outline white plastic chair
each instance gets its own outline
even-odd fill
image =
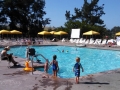
[[[89,40],[90,41],[88,38],[85,42],[85,44],[89,44]]]
[[[91,39],[90,40],[89,44],[93,44],[95,40]]]

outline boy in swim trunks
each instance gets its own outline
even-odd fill
[[[81,64],[80,63],[80,58],[78,56],[76,59],[76,63],[73,68],[73,72],[75,72],[76,80],[77,85],[79,83],[80,71],[81,68],[83,73],[84,71],[84,70]]]
[[[59,70],[58,61],[56,60],[57,56],[55,55],[54,54],[52,62],[49,64],[52,65],[53,72],[53,76],[56,77],[57,77],[57,73]]]

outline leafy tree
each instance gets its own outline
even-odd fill
[[[1,0],[0,3],[0,22],[1,24],[6,23],[4,24],[9,24],[11,30],[14,29],[16,29],[22,31],[24,33],[28,33],[33,36],[34,36],[38,33],[36,32],[42,31],[44,25],[45,26],[47,24],[51,23],[50,22],[49,18],[48,18],[44,20],[43,17],[46,13],[44,10],[45,2],[45,0]]]
[[[104,22],[101,18],[100,20],[100,17],[105,14],[103,10],[104,9],[103,5],[104,7],[104,3],[102,6],[98,6],[97,3],[100,1],[98,0],[92,0],[91,3],[88,3],[87,0],[84,0],[84,3],[82,9],[76,8],[74,9],[75,13],[75,15],[70,14],[70,11],[66,11],[66,14],[65,15],[67,20],[74,20],[72,21],[77,20],[79,20],[86,23],[87,24],[94,25],[98,24],[96,25],[100,24],[98,25],[104,24]]]
[[[67,29],[66,31],[69,33],[71,33],[71,31],[69,31],[73,28],[81,28],[82,27],[82,23],[77,20],[73,22],[71,19],[70,21],[68,21],[64,24]]]
[[[44,29],[46,25],[49,24],[50,24],[51,20],[48,18],[46,18],[46,19],[42,21],[42,22]]]
[[[114,38],[112,36],[112,33],[110,29],[107,29],[105,33],[107,34],[105,35],[109,38],[108,39]]]
[[[81,33],[85,32],[89,30],[95,30],[101,32],[101,34],[102,36],[105,31],[103,30],[107,30],[103,27],[105,27],[104,22],[101,18],[101,16],[105,14],[103,10],[104,8],[104,3],[102,6],[98,6],[98,4],[99,0],[91,0],[90,4],[87,0],[84,0],[84,3],[81,9],[77,8],[74,8],[75,15],[74,13],[74,15],[69,12],[71,11],[66,11],[66,14],[65,14],[67,22],[65,23],[65,27],[69,30],[71,30],[73,28],[79,28],[81,29]]]
[[[116,26],[112,28],[111,31],[111,32],[115,33],[120,32],[120,26]]]
[[[111,37],[114,38],[116,33],[119,32],[120,32],[120,26],[116,26],[112,28],[110,32],[111,32]]]

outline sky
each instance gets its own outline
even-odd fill
[[[64,26],[65,21],[66,23],[66,18],[65,16],[66,10],[71,12],[71,14],[75,14],[74,11],[74,9],[75,7],[81,9],[82,5],[83,7],[84,0],[45,0],[46,4],[45,5],[44,11],[45,10],[47,14],[43,17],[46,18],[50,18],[51,22],[49,25],[46,26],[50,27],[54,27],[52,26],[57,27]],[[111,29],[116,26],[120,26],[120,0],[99,0],[98,5],[101,6],[103,5],[101,4],[104,4],[104,8],[103,10],[105,13],[106,14],[102,16],[101,19],[104,20],[104,24],[105,24],[107,29]],[[89,3],[92,0],[88,0]]]

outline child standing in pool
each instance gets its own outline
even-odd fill
[[[73,68],[73,72],[75,72],[76,80],[77,85],[79,83],[80,71],[81,68],[83,73],[84,71],[84,70],[81,64],[80,63],[80,58],[78,56],[76,59],[76,63]]]
[[[57,58],[56,54],[55,56],[54,54],[52,62],[49,64],[52,65],[53,72],[53,76],[56,77],[57,77],[57,73],[59,70],[58,61],[56,60]]]

